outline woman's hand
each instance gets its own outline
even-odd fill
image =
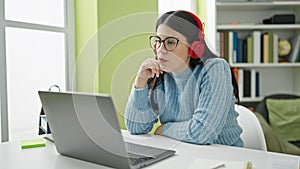
[[[153,58],[150,58],[148,59],[142,63],[137,74],[137,76],[134,84],[135,88],[144,88],[147,84],[148,79],[151,78],[156,77],[154,76],[159,77],[159,75],[163,72],[160,68],[158,60],[157,60]]]
[[[163,133],[163,125],[160,125],[156,130],[154,133],[156,135],[163,135],[162,131]]]

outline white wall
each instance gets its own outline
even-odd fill
[[[216,45],[216,12],[216,0],[206,0],[206,25],[205,23],[206,31],[206,38],[210,43],[211,47],[209,48],[213,49],[211,48],[215,49]]]
[[[174,10],[186,10],[195,13],[196,11],[196,5],[195,0],[159,0],[158,3],[158,11],[160,15],[166,12]]]

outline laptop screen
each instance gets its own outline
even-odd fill
[[[118,119],[115,110],[112,98],[108,95],[99,94],[73,93],[54,92],[44,91],[39,91],[39,95],[48,121],[57,150],[60,154],[71,157],[91,162],[117,168],[132,168],[132,167],[129,163],[128,153],[121,133]],[[140,164],[133,168],[138,168],[173,155],[176,152],[168,150],[157,149],[151,153],[148,157],[156,157],[144,164]]]

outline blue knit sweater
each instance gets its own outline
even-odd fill
[[[164,124],[163,131],[163,135],[167,136],[174,139],[186,142],[198,144],[220,144],[238,146],[244,146],[240,136],[242,130],[237,122],[238,113],[234,110],[235,99],[232,86],[230,68],[225,60],[218,58],[208,59],[203,65],[199,65],[192,71],[189,69],[180,74],[170,73],[164,73],[164,80],[155,90],[155,100],[158,104],[159,112],[154,112],[151,106],[150,97],[150,91],[147,87],[140,89],[133,87],[128,101],[125,113],[125,120],[126,126],[130,133],[135,134],[139,134],[148,133],[159,119],[162,124]]]

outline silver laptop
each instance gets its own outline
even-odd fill
[[[129,169],[130,168],[141,168],[171,156],[175,154],[175,151],[143,146],[131,143],[124,142],[120,129],[119,122],[117,117],[112,99],[109,95],[98,95],[79,93],[67,93],[59,92],[39,91],[39,95],[43,106],[58,153],[67,156],[107,166],[115,168]]]

